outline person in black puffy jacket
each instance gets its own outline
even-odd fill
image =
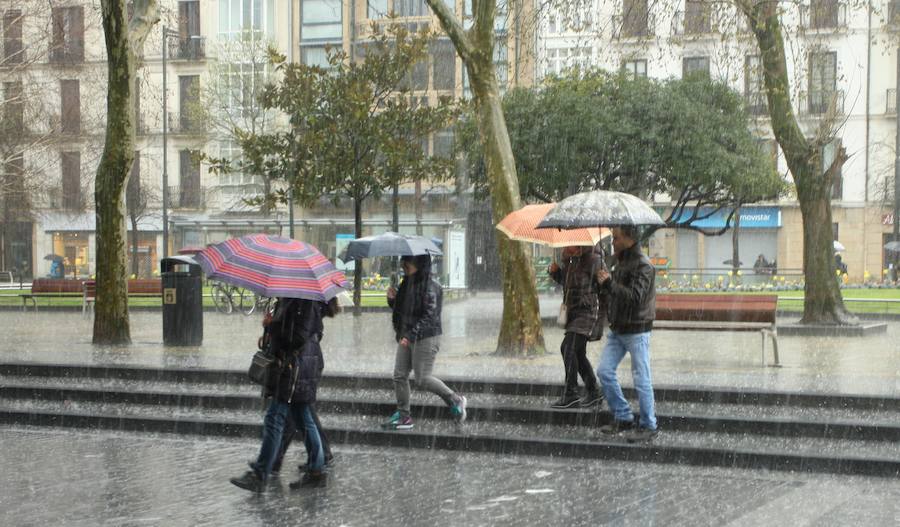
[[[299,430],[303,432],[308,456],[307,471],[300,480],[291,484],[291,488],[324,486],[326,482],[324,451],[313,408],[324,365],[324,361],[319,343],[323,333],[322,317],[332,314],[332,308],[326,303],[311,300],[279,298],[267,330],[271,348],[276,360],[272,370],[273,378],[266,391],[271,400],[264,422],[262,444],[257,460],[251,464],[251,470],[239,478],[234,478],[230,481],[238,487],[257,492],[262,491],[280,452],[285,428],[290,417]]]
[[[450,408],[450,412],[459,424],[466,420],[466,398],[454,392],[432,373],[435,359],[439,349],[441,333],[442,286],[431,277],[431,259],[429,255],[401,257],[405,276],[398,289],[390,288],[387,293],[388,303],[392,310],[392,321],[398,344],[393,378],[398,405],[397,409],[381,427],[398,431],[413,429],[413,423],[410,413],[410,395],[409,374],[414,372],[417,385],[441,397]]]

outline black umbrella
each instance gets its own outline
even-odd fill
[[[884,249],[888,252],[896,253],[900,253],[900,241],[891,241],[884,245]]]
[[[556,228],[569,229],[587,227],[609,227],[629,225],[664,225],[662,218],[646,203],[638,197],[621,192],[597,190],[573,195],[560,201],[544,218],[538,225],[538,228]]]
[[[378,235],[365,237],[350,241],[347,247],[339,256],[342,261],[347,262],[358,259],[383,256],[429,255],[442,255],[443,253],[432,240],[419,236],[399,234],[394,232],[386,232]]]
[[[733,259],[728,259],[722,262],[724,263],[722,264],[733,265]],[[741,261],[739,259],[737,264],[738,266],[743,265],[743,262]]]

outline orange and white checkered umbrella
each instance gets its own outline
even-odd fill
[[[596,227],[562,230],[554,228],[549,228],[538,229],[537,226],[547,213],[554,207],[555,203],[528,205],[508,215],[495,227],[513,240],[530,242],[556,248],[570,246],[594,246],[602,239],[611,234],[609,229]]]

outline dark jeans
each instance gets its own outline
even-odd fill
[[[561,353],[563,358],[565,373],[565,396],[578,396],[578,378],[580,374],[588,393],[599,393],[599,386],[593,368],[586,355],[586,347],[589,337],[571,332],[566,332],[561,347]]]
[[[292,417],[289,415],[283,431],[281,446],[272,469],[273,472],[280,472],[284,457],[291,443],[294,439],[298,431],[301,436],[301,440],[305,441],[303,430],[298,428],[295,424]],[[320,422],[315,405],[311,405],[310,408],[317,428],[319,433],[321,445],[326,459],[333,457],[329,442]],[[306,456],[309,458],[309,451]],[[312,460],[308,459],[307,464]]]
[[[317,426],[310,405],[305,403],[296,403],[290,404],[273,398],[270,404],[264,420],[262,443],[259,455],[252,467],[263,480],[268,479],[280,451],[285,426],[290,416],[299,429],[303,429],[305,435],[304,439],[310,462],[309,466],[310,470],[317,471],[324,469],[324,453],[321,446],[321,441]]]

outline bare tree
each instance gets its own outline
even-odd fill
[[[156,0],[134,0],[131,20],[127,17],[125,0],[101,0],[102,17],[106,43],[108,70],[107,116],[105,146],[97,172],[95,187],[97,250],[97,295],[92,342],[96,344],[130,344],[130,329],[127,300],[126,239],[124,200],[125,186],[133,163],[135,130],[134,110],[135,71],[143,52],[143,45],[151,29],[159,20],[159,8]]]

